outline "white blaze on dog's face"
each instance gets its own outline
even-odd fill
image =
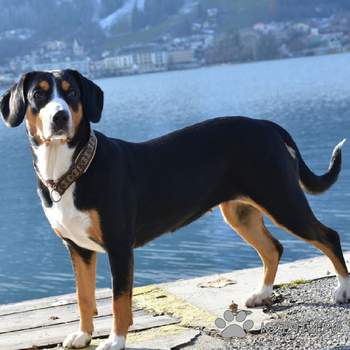
[[[53,90],[51,98],[44,107],[41,108],[39,112],[39,117],[42,123],[42,132],[44,139],[48,140],[59,139],[63,140],[72,135],[72,117],[68,107],[68,105],[64,99],[58,96],[57,85],[54,82]]]
[[[73,78],[60,72],[38,74],[31,82],[27,90],[27,97],[26,123],[29,134],[37,144],[48,143],[59,139],[62,143],[69,142],[74,136],[76,130],[80,123],[82,116],[82,109],[79,90],[77,84]]]

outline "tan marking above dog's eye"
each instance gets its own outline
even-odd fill
[[[70,83],[68,81],[64,80],[63,80],[61,84],[61,86],[63,91],[68,91],[70,88]]]
[[[38,86],[42,89],[46,91],[48,91],[50,87],[49,83],[47,82],[49,81],[43,80],[39,82]]]

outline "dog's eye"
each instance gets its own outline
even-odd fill
[[[72,89],[68,91],[67,96],[70,98],[75,98],[77,95],[77,91],[73,89]]]
[[[34,99],[39,100],[41,100],[45,98],[45,96],[46,96],[44,91],[42,90],[37,90],[35,91],[34,91],[33,95]]]

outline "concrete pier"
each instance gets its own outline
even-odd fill
[[[133,300],[134,322],[129,334],[127,343],[128,349],[151,349],[158,350],[178,348],[218,349],[224,345],[219,329],[215,325],[216,318],[222,317],[224,312],[229,309],[247,310],[250,319],[254,324],[251,332],[259,332],[262,322],[268,321],[269,315],[263,312],[263,308],[247,309],[244,304],[245,299],[259,286],[263,269],[259,267],[186,280],[179,280],[174,282],[135,288]],[[66,335],[78,329],[78,310],[74,293],[58,296],[22,302],[14,304],[0,305],[0,350],[39,349],[53,348],[60,349],[61,344]],[[276,285],[319,279],[333,275],[333,269],[327,258],[323,256],[280,265],[276,280]],[[111,322],[111,290],[103,289],[96,292],[98,314],[95,318],[95,328],[94,339],[89,349],[94,349],[98,343],[108,336]],[[346,262],[350,263],[350,251],[345,256]]]

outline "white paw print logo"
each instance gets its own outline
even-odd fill
[[[226,338],[230,338],[235,337],[242,338],[246,336],[247,332],[253,328],[254,324],[253,320],[246,320],[247,314],[245,311],[241,310],[236,315],[236,322],[245,322],[241,325],[235,323],[231,324],[227,324],[234,321],[235,316],[230,310],[224,311],[223,318],[225,319],[219,318],[215,319],[215,325],[220,329],[222,329],[221,333],[222,337]]]

